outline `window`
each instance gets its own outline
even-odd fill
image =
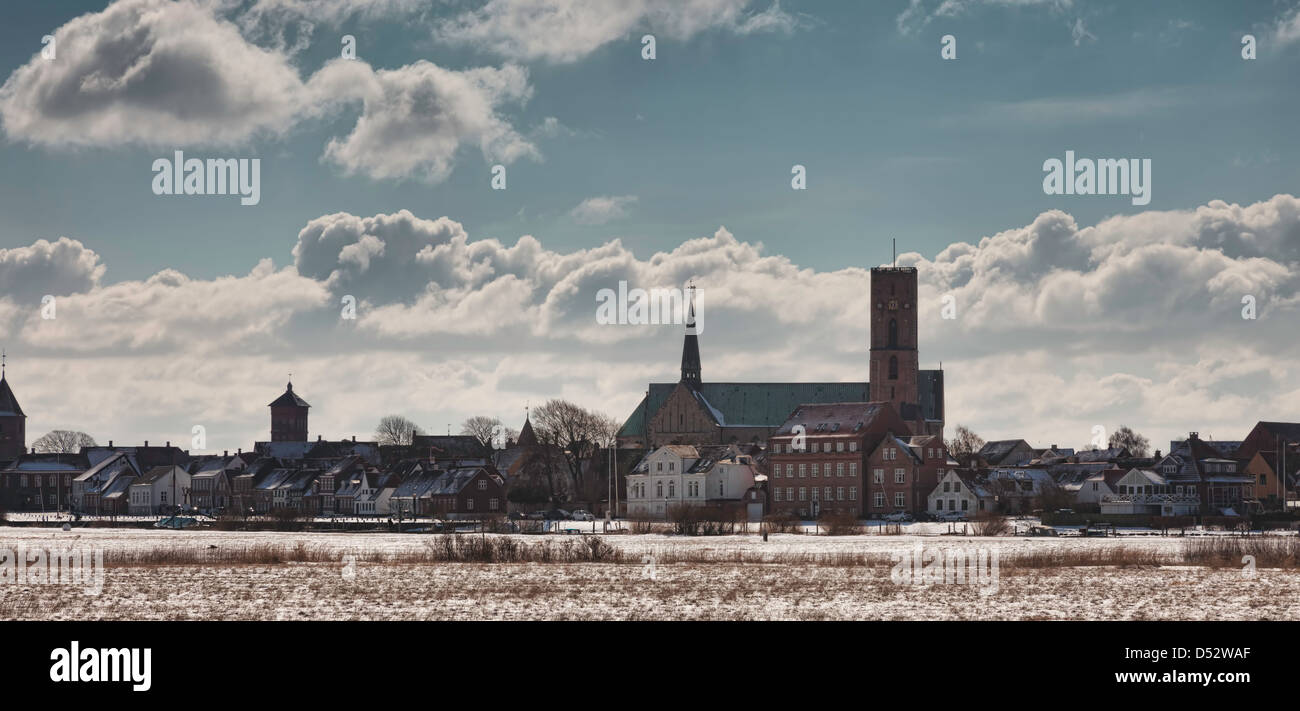
[[[661,461],[657,463],[657,471],[662,471],[663,469],[663,462]]]
[[[480,480],[477,484],[478,490],[482,491],[486,491],[487,487],[487,480]]]
[[[856,501],[857,487],[849,487],[849,494],[848,499],[851,501]]]
[[[820,472],[820,466],[817,462],[812,464],[811,475],[814,477],[818,477]],[[828,470],[829,473],[829,467]]]
[[[883,492],[876,492],[874,496],[874,508],[883,508],[885,500],[885,496]]]
[[[839,500],[844,500],[844,491],[845,493],[844,487],[836,487],[836,498]]]
[[[779,486],[773,490],[774,496],[774,501],[778,502],[782,501],[782,490]]]
[[[894,472],[895,477],[894,478],[896,484],[901,484],[905,483],[905,470],[901,468],[896,468]]]
[[[897,357],[891,355],[889,362],[889,373],[888,377],[890,380],[894,380],[898,379],[898,361]]]
[[[663,485],[663,481],[657,481],[656,484],[656,498],[662,498],[664,494]]]
[[[668,466],[669,471],[675,471],[675,462],[669,461]]]
[[[475,506],[475,499],[472,497],[466,497],[466,508],[469,510],[473,510]]]
[[[798,466],[798,474],[799,478],[804,478],[806,475],[806,464],[801,462]]]
[[[961,511],[968,511],[969,507],[969,501],[965,499],[961,500]]]
[[[896,319],[890,319],[888,327],[888,346],[891,348],[897,347],[897,342],[898,328]]]
[[[773,445],[773,453],[780,453],[781,451],[781,444],[777,443]]]
[[[852,452],[856,452],[857,450],[857,443],[858,442],[854,441],[849,443],[849,451]]]
[[[943,492],[947,493],[950,492],[950,483],[946,481],[945,481],[943,485]]]
[[[725,497],[725,481],[719,481],[719,497]]]
[[[786,487],[786,493],[787,501],[794,501],[794,487]]]
[[[844,474],[844,463],[839,461],[836,465],[836,476],[841,478]]]
[[[823,443],[823,451],[829,454],[832,450],[832,443],[828,441]]]
[[[883,482],[883,476],[884,470],[881,468],[877,468],[873,470],[873,482],[878,484]]]
[[[160,501],[163,505],[167,503],[167,493],[166,491],[162,491],[161,493],[160,491],[161,496]]]
[[[894,504],[896,508],[905,508],[905,495],[901,492],[897,492],[899,493],[895,493]]]
[[[785,469],[787,479],[788,478],[793,478],[794,474],[794,464],[786,464]]]
[[[849,477],[857,477],[857,465],[854,461],[849,464]]]
[[[820,501],[820,487],[811,487],[811,497],[813,501]]]
[[[491,498],[489,502],[489,509],[494,511],[499,509],[499,499],[495,498]],[[368,508],[371,505],[367,505]]]
[[[839,452],[843,452],[844,450],[844,442],[841,441],[836,443],[836,451]]]
[[[1092,490],[1094,491],[1098,491],[1099,489],[1099,483],[1097,482],[1093,482],[1092,485]]]
[[[806,501],[806,487],[798,487],[798,501]]]
[[[675,482],[668,482],[668,497],[673,499],[676,495],[675,488]]]
[[[832,491],[832,487],[826,486],[823,490],[823,498],[826,500],[833,500]]]

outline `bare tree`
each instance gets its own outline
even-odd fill
[[[511,445],[518,442],[520,432],[516,429],[508,427],[505,427],[500,438],[502,444],[502,448],[506,448]]]
[[[382,417],[375,431],[376,441],[381,445],[408,445],[412,443],[413,434],[423,434],[423,430],[416,425],[412,420],[400,415],[392,414]]]
[[[501,419],[495,417],[479,416],[474,416],[465,420],[461,425],[460,434],[474,437],[487,449],[491,450],[496,449],[495,444],[497,434],[502,425]]]
[[[91,447],[96,446],[96,441],[86,433],[78,431],[58,430],[53,430],[34,441],[32,445],[37,452],[46,453],[79,453],[82,447]]]
[[[959,462],[965,461],[969,456],[979,452],[983,448],[985,441],[964,425],[958,425],[953,438],[947,441],[946,444],[949,454]]]
[[[1113,448],[1126,448],[1132,456],[1141,458],[1148,456],[1149,448],[1149,440],[1126,425],[1122,425],[1112,432],[1108,440],[1108,447]]]
[[[582,484],[582,463],[587,460],[602,446],[608,446],[617,427],[612,418],[600,413],[588,410],[574,403],[559,399],[552,399],[533,412],[534,429],[540,440],[553,445],[561,454],[570,474],[574,492],[584,491]]]

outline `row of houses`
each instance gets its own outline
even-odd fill
[[[194,456],[169,444],[157,447],[90,447],[75,455],[23,454],[0,469],[0,494],[10,510],[69,511],[97,515],[158,515],[186,509],[209,513],[267,514],[283,511],[305,514],[446,516],[505,513],[505,481],[474,437],[418,437],[412,445],[384,449],[370,441],[258,442],[252,451]]]

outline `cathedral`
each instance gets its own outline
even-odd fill
[[[919,369],[918,336],[917,270],[913,267],[879,267],[871,269],[871,310],[868,382],[776,383],[716,383],[703,381],[699,341],[693,315],[693,290],[682,353],[680,381],[673,383],[651,383],[636,410],[628,417],[618,433],[619,447],[655,447],[667,444],[698,444],[763,443],[802,404],[881,401],[891,402],[914,433],[942,435],[944,423],[943,371]]]

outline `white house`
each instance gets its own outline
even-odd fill
[[[1095,473],[1083,480],[1077,490],[1075,497],[1076,505],[1099,505],[1104,497],[1110,496],[1116,493],[1115,487],[1119,480],[1127,473],[1120,470],[1107,469]]]
[[[991,511],[995,509],[995,496],[972,476],[958,473],[951,469],[943,473],[933,491],[929,494],[927,509],[932,515],[942,512],[962,512],[972,517],[981,511]]]
[[[159,466],[151,469],[132,483],[128,491],[128,512],[132,515],[152,515],[169,512],[173,506],[188,506],[191,483],[191,475],[181,466]]]
[[[666,517],[668,509],[680,505],[714,505],[740,502],[746,493],[754,484],[754,478],[757,473],[752,457],[733,445],[692,446],[688,445],[664,445],[647,454],[627,477],[628,512],[630,516]]]
[[[1199,511],[1201,503],[1195,487],[1172,483],[1162,475],[1150,470],[1133,468],[1115,482],[1114,493],[1103,496],[1099,502],[1102,514],[1140,514],[1170,516],[1196,515]]]

